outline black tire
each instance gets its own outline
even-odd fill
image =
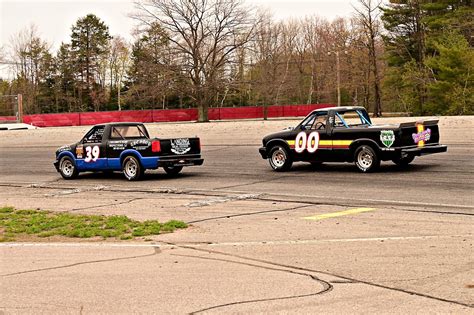
[[[409,165],[415,158],[415,156],[411,155],[409,155],[403,158],[402,157],[398,157],[394,159],[392,159],[393,163],[400,167],[405,167]]]
[[[269,163],[273,170],[280,172],[287,171],[291,168],[293,162],[291,158],[287,149],[282,146],[276,146],[272,148],[271,148],[269,156]]]
[[[377,154],[375,150],[371,147],[367,145],[362,145],[356,149],[354,158],[355,164],[360,171],[364,173],[375,172],[380,166],[380,159]]]
[[[62,157],[59,163],[59,172],[64,179],[68,180],[73,179],[77,177],[79,173],[73,160],[73,159],[67,156],[63,156],[65,157]]]
[[[168,175],[175,176],[179,174],[183,168],[182,166],[164,166],[163,168]]]
[[[144,171],[140,163],[136,157],[132,156],[129,156],[125,157],[122,163],[122,170],[124,175],[127,180],[131,181],[135,181],[140,180],[144,173]]]
[[[323,162],[317,161],[312,161],[314,162],[310,162],[312,168],[315,169],[320,168],[322,166]]]

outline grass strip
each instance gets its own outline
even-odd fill
[[[181,221],[173,220],[163,223],[156,220],[139,221],[133,220],[125,216],[82,215],[76,214],[55,212],[40,210],[19,210],[12,207],[0,207],[0,242],[12,241],[25,236],[33,236],[41,238],[55,236],[60,236],[72,238],[89,238],[100,237],[104,239],[109,238],[114,238],[124,240],[153,235],[172,232],[177,229],[187,228],[187,224]]]

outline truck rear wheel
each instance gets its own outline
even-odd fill
[[[373,148],[367,145],[361,145],[355,152],[355,164],[361,172],[367,173],[368,172],[372,172],[378,169],[380,165],[380,160]]]
[[[275,146],[270,150],[269,161],[271,167],[276,171],[286,171],[290,169],[293,163],[291,158],[289,155],[287,150],[283,147],[279,146]]]
[[[404,167],[408,166],[415,158],[415,156],[411,155],[407,155],[409,156],[402,157],[398,157],[394,159],[392,159],[393,163],[395,163],[397,166]]]
[[[127,156],[123,161],[122,166],[122,170],[124,174],[125,177],[130,181],[136,181],[140,179],[143,175],[144,171],[141,166],[139,161],[133,156]]]
[[[183,168],[182,166],[164,166],[163,168],[168,175],[170,175],[174,176],[180,173]]]
[[[73,161],[70,157],[66,156],[65,156],[61,158],[59,165],[59,171],[62,177],[67,180],[76,178],[77,177],[79,172],[78,172],[76,167]]]

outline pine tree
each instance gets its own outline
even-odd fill
[[[108,50],[109,42],[111,38],[108,27],[96,15],[90,14],[77,20],[76,24],[72,27],[71,42],[71,51],[75,66],[76,76],[80,79],[81,85],[81,90],[80,92],[84,94],[81,98],[84,106],[83,109],[91,109],[93,104],[96,106],[92,107],[97,111],[97,100],[101,87],[97,87],[97,83],[99,75],[100,63],[106,56]]]

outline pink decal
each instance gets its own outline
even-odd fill
[[[431,131],[429,128],[425,130],[416,134],[414,133],[413,132],[412,137],[415,143],[422,141],[426,142],[430,140],[431,135]]]

